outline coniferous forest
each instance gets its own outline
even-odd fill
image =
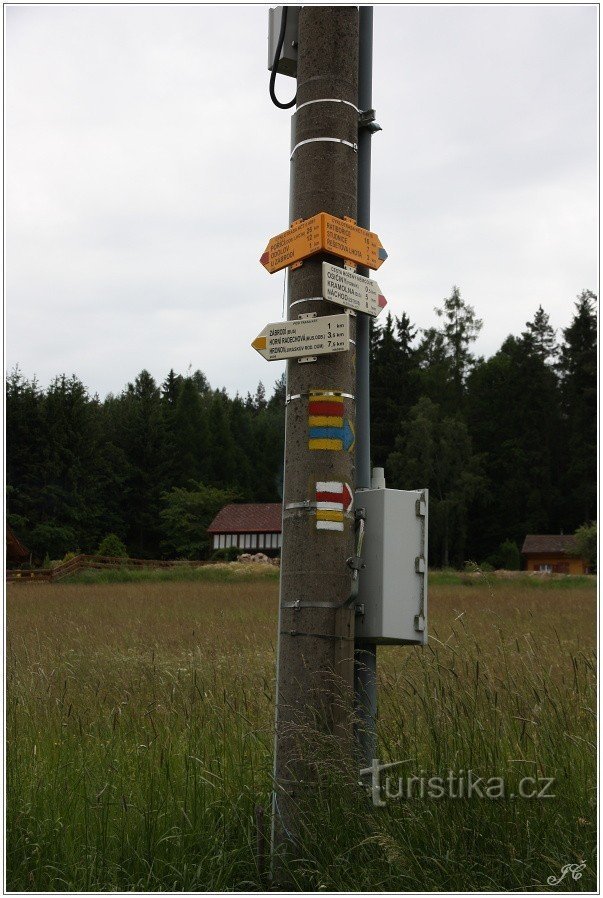
[[[372,464],[385,467],[388,487],[405,489],[430,488],[429,560],[432,566],[461,565],[467,560],[513,566],[526,533],[570,533],[596,516],[597,298],[587,289],[578,296],[566,327],[556,334],[542,305],[520,335],[507,337],[491,359],[476,357],[473,346],[483,324],[456,286],[437,310],[438,327],[422,329],[405,315],[373,323],[371,342]],[[171,370],[160,384],[144,370],[118,395],[92,396],[76,375],[59,374],[45,390],[14,368],[6,377],[6,457],[8,522],[38,560],[60,558],[69,551],[94,552],[107,534],[117,534],[132,557],[201,558],[210,554],[205,528],[226,501],[279,501],[281,492],[285,397],[284,377],[268,397],[261,382],[253,395],[229,397],[224,390],[212,388],[201,370],[180,375]]]

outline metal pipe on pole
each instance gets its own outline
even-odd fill
[[[364,228],[370,231],[371,173],[371,141],[373,130],[367,114],[372,108],[373,24],[373,7],[361,6],[359,16],[359,52],[358,105],[360,112],[358,143],[358,186],[357,223]],[[377,645],[355,641],[354,686],[357,718],[356,733],[357,749],[362,767],[369,766],[376,753],[377,680]],[[371,485],[370,408],[370,316],[358,312],[357,320],[356,417],[356,481],[358,489],[369,489]],[[370,270],[359,266],[357,273],[369,277]]]

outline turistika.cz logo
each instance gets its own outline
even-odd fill
[[[498,800],[507,798],[538,799],[547,799],[556,797],[552,791],[554,778],[529,776],[521,778],[513,789],[508,788],[504,777],[493,776],[489,777],[478,776],[472,769],[455,771],[449,770],[445,776],[429,775],[421,769],[420,775],[414,775],[393,777],[389,774],[381,775],[386,771],[409,762],[401,761],[381,764],[378,759],[373,759],[371,766],[360,770],[360,778],[370,776],[370,782],[361,779],[361,785],[365,785],[370,792],[374,806],[384,806],[390,801],[416,799],[483,799]]]

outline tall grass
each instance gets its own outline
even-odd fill
[[[277,584],[269,579],[259,583],[139,582],[115,584],[17,584],[8,591],[7,698],[7,887],[12,890],[227,890],[264,888],[269,884],[257,861],[255,807],[270,809]],[[300,810],[298,859],[290,867],[292,884],[303,890],[551,890],[546,881],[568,863],[586,863],[579,881],[567,877],[555,890],[595,889],[595,740],[594,590],[579,586],[558,596],[520,582],[499,582],[491,589],[487,584],[434,586],[431,595],[431,639],[426,649],[396,647],[379,649],[379,756],[381,761],[404,761],[404,775],[439,775],[471,769],[478,777],[503,776],[511,793],[524,775],[553,776],[555,799],[408,799],[373,808],[355,770],[324,767],[321,785]]]

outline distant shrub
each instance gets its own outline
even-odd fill
[[[519,570],[521,567],[521,556],[520,551],[514,540],[506,540],[499,546],[499,552],[501,560],[501,567],[507,570]]]
[[[103,556],[119,557],[128,558],[128,553],[126,547],[116,534],[112,533],[106,536],[101,542],[97,550],[97,554]]]
[[[576,548],[573,554],[580,556],[586,560],[590,568],[591,572],[596,572],[597,556],[597,525],[595,521],[581,525],[575,532],[576,542]]]
[[[62,559],[62,563],[64,563],[69,561],[75,558],[80,553],[73,551],[69,551],[67,552],[66,552]]]
[[[73,529],[56,525],[52,523],[37,524],[31,533],[29,544],[35,556],[43,558],[47,555],[53,559],[59,559],[68,551],[72,550],[77,543],[77,537]]]
[[[507,539],[500,544],[496,552],[489,556],[487,562],[491,564],[495,569],[514,570],[521,570],[521,555],[518,546],[513,540]]]
[[[485,561],[480,564],[476,562],[472,561],[465,561],[463,570],[465,574],[480,573],[488,573],[494,570],[493,566],[487,561]]]
[[[227,548],[221,548],[215,551],[211,557],[211,560],[216,561],[235,561],[242,552],[238,547],[229,547]]]

